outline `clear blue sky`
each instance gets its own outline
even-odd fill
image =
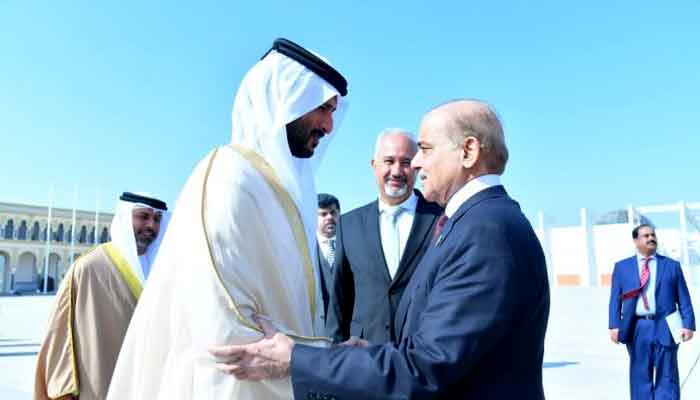
[[[377,197],[369,164],[375,137],[382,128],[400,126],[416,131],[422,114],[434,105],[453,98],[474,97],[490,101],[503,117],[511,158],[503,181],[531,218],[541,208],[557,223],[576,222],[580,207],[589,207],[594,215],[630,204],[700,201],[700,123],[700,3],[696,0],[659,2],[498,2],[300,2],[236,1],[147,4],[151,2],[70,2],[0,0],[0,201],[48,204],[49,185],[54,185],[56,206],[71,207],[73,186],[79,185],[79,207],[93,209],[98,187],[101,209],[110,210],[121,190],[148,191],[173,203],[194,165],[209,149],[230,140],[230,109],[240,79],[278,36],[290,38],[328,57],[349,79],[351,105],[318,175],[318,189],[338,195],[346,211]]]

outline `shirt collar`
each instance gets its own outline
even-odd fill
[[[327,243],[331,240],[335,240],[337,235],[335,235],[329,238],[326,238],[326,237],[319,234],[317,234],[317,241],[320,243]]]
[[[445,210],[445,215],[449,218],[451,218],[461,205],[477,193],[491,187],[500,185],[501,184],[499,175],[492,174],[488,174],[477,177],[468,182],[454,194],[452,195],[447,204]]]
[[[397,205],[389,205],[383,202],[380,197],[379,202],[379,210],[380,214],[388,210],[392,210],[397,208],[401,208],[405,211],[411,212],[411,213],[415,212],[417,205],[417,198],[416,194],[412,191],[410,196],[403,202]]]
[[[637,253],[637,258],[639,262],[643,262],[643,260],[647,257],[639,253]],[[650,256],[649,257],[650,260],[655,259],[656,259],[656,253],[655,253]]]

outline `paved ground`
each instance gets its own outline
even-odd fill
[[[609,341],[607,333],[607,312],[608,290],[604,288],[569,288],[552,290],[552,303],[543,374],[547,399],[561,400],[619,400],[628,398],[627,355],[623,346],[615,346]],[[52,301],[52,297],[35,296],[31,297],[0,297],[0,400],[30,400],[33,385],[34,363]],[[681,346],[679,357],[681,380],[685,378],[691,366],[700,353],[700,335],[691,342]],[[686,384],[682,394],[683,399],[700,399],[700,364]],[[700,287],[690,288],[695,307],[700,317]]]

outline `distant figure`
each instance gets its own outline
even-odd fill
[[[625,343],[630,357],[630,391],[632,400],[661,399],[680,399],[680,392],[677,359],[678,348],[665,317],[679,310],[682,327],[680,335],[682,341],[691,340],[695,327],[695,319],[690,297],[680,264],[674,260],[656,253],[657,247],[657,238],[653,226],[642,224],[633,229],[632,236],[638,252],[635,256],[617,262],[613,269],[609,311],[609,326],[611,340],[615,343]]]
[[[377,138],[371,165],[378,190],[378,199],[341,216],[341,236],[343,240],[342,262],[335,275],[327,326],[328,333],[337,342],[345,340],[352,336],[379,344],[391,341],[391,325],[401,297],[411,277],[429,245],[432,230],[443,210],[439,205],[425,200],[419,190],[414,190],[416,175],[416,170],[411,167],[411,161],[416,154],[417,145],[412,133],[399,129],[388,129],[381,132]]]
[[[295,399],[377,400],[384,399],[543,400],[542,365],[550,300],[545,259],[539,240],[517,203],[509,197],[500,181],[508,156],[502,128],[495,111],[485,103],[472,100],[459,100],[440,105],[422,119],[417,154],[410,165],[421,170],[425,198],[445,206],[445,218],[441,218],[434,240],[416,269],[399,304],[394,320],[395,339],[392,343],[370,344],[354,341],[361,347],[339,346],[325,349],[307,346],[279,332],[263,319],[258,321],[266,333],[265,338],[252,344],[224,346],[211,351],[224,361],[219,367],[239,379],[255,380],[291,376]]]
[[[319,283],[321,289],[323,301],[323,313],[322,318],[325,324],[327,318],[328,308],[333,282],[333,277],[338,269],[342,259],[342,248],[338,234],[338,226],[340,215],[340,204],[338,200],[335,196],[324,193],[318,193],[318,221],[316,234],[319,269],[321,279]]]
[[[46,280],[46,285],[44,285],[44,278],[42,274],[38,274],[40,275],[37,275],[37,280],[39,289],[40,293],[44,291],[44,286],[46,286],[46,290],[45,291],[51,293],[55,291],[55,281],[53,277],[49,276]]]
[[[150,268],[149,260],[154,258],[167,223],[167,205],[160,200],[127,192],[121,195],[111,226],[112,241],[99,245],[75,261],[67,273],[55,298],[56,305],[50,317],[49,328],[38,356],[35,383],[34,400],[63,399],[100,400],[105,399],[121,345]]]

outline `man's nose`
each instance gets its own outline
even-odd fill
[[[329,114],[324,114],[323,118],[321,120],[321,127],[322,131],[326,134],[330,134],[332,132],[334,123],[332,114],[328,113]]]
[[[415,170],[419,170],[422,166],[422,159],[421,154],[419,151],[413,158],[411,161],[411,168],[413,168]]]
[[[404,177],[404,173],[401,162],[396,162],[391,165],[391,169],[390,169],[392,176],[399,177]]]

